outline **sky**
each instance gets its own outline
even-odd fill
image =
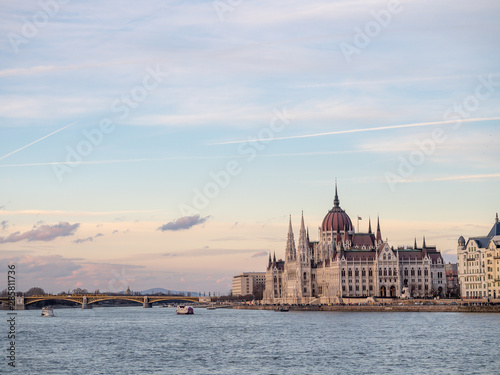
[[[486,235],[499,209],[500,100],[500,2],[492,0],[390,1],[226,1],[122,1],[3,1],[0,13],[0,269],[2,289],[7,286],[7,264],[16,264],[16,288],[22,292],[36,285],[52,293],[77,288],[102,291],[141,290],[158,287],[174,290],[228,293],[233,276],[246,271],[265,271],[269,252],[283,258],[290,214],[297,235],[302,211],[313,241],[324,217],[332,206],[336,178],[341,206],[362,233],[379,218],[383,237],[393,246],[413,244],[414,239],[438,246],[446,261],[454,262],[458,237]]]

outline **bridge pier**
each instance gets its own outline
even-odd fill
[[[24,297],[16,297],[15,300],[15,310],[25,310],[25,302]]]
[[[83,297],[82,309],[92,309],[92,305],[88,303],[88,300],[86,296]]]
[[[147,296],[144,297],[143,308],[152,308],[152,303],[150,303]]]

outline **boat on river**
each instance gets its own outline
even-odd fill
[[[289,307],[287,306],[282,306],[280,307],[275,309],[274,311],[281,312],[287,312],[289,311]]]
[[[179,314],[183,315],[194,314],[194,310],[192,306],[188,306],[179,305],[176,309],[176,313]]]
[[[43,317],[53,317],[54,315],[52,306],[47,306],[42,308],[41,315]]]

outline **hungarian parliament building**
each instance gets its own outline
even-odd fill
[[[426,245],[424,236],[422,247],[417,247],[416,239],[413,247],[393,247],[383,240],[378,218],[376,231],[372,232],[370,221],[367,233],[356,233],[351,220],[345,211],[341,208],[335,183],[335,195],[332,209],[327,213],[319,230],[319,241],[310,241],[308,232],[305,228],[303,214],[301,221],[298,240],[296,244],[290,217],[284,260],[269,257],[266,273],[263,303],[272,304],[318,304],[339,303],[343,297],[397,297],[402,298],[440,296],[444,296],[446,292],[446,282],[445,265],[440,252],[433,246]]]

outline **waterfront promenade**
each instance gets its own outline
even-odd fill
[[[378,298],[368,297],[370,298],[343,298],[341,304],[315,305],[285,305],[292,311],[376,311],[381,312],[385,311],[404,312],[500,312],[500,299],[493,299],[489,301],[485,299],[443,299],[439,300],[419,299],[404,299]],[[239,309],[247,309],[274,310],[279,309],[282,305],[260,305],[236,305],[232,308]]]

